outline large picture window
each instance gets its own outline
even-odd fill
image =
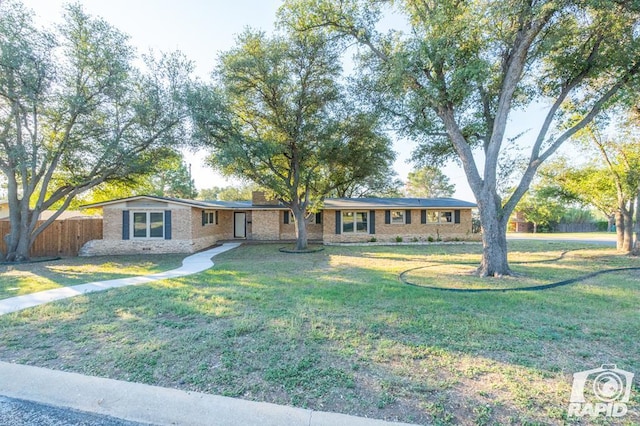
[[[368,222],[368,213],[366,212],[342,211],[342,233],[369,233]]]
[[[132,228],[133,232],[133,238],[164,238],[164,212],[133,212],[132,219],[133,224]]]

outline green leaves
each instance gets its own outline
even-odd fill
[[[227,174],[249,179],[272,192],[289,206],[298,205],[304,210],[318,204],[322,198],[338,187],[372,175],[382,167],[386,170],[393,159],[389,142],[379,131],[377,117],[360,111],[357,103],[348,104],[349,100],[341,84],[340,47],[323,34],[288,32],[269,37],[262,33],[248,30],[239,36],[235,47],[222,55],[214,75],[220,88],[211,88],[211,96],[217,98],[226,118],[210,121],[205,113],[200,116],[199,130],[207,133],[212,151],[209,163]]]
[[[8,182],[12,229],[9,239],[9,258],[27,257],[30,243],[50,223],[37,224],[38,212],[55,207],[61,212],[81,193],[104,182],[129,183],[137,176],[146,175],[158,167],[160,157],[188,140],[186,121],[190,114],[191,102],[200,99],[192,96],[191,65],[180,53],[144,56],[144,69],[137,69],[133,64],[135,52],[128,42],[128,37],[101,19],[89,15],[78,5],[67,6],[63,23],[51,31],[36,29],[31,14],[17,1],[0,1],[0,170]],[[30,209],[35,209],[32,215],[23,215]],[[21,253],[17,255],[11,252],[19,249]]]

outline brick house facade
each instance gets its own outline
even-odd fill
[[[103,215],[103,239],[90,241],[81,250],[82,255],[130,254],[143,253],[192,253],[213,245],[220,241],[237,240],[260,241],[286,241],[296,239],[296,227],[289,209],[276,201],[267,200],[261,192],[255,192],[252,201],[234,202],[210,202],[146,196],[139,196],[88,205],[83,208],[101,208]],[[311,215],[308,220],[308,239],[327,243],[344,242],[383,241],[396,241],[398,237],[405,241],[447,240],[458,239],[478,239],[472,232],[471,211],[475,204],[453,199],[406,199],[402,198],[364,199],[327,199],[321,212]]]

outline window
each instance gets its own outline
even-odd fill
[[[217,211],[205,211],[203,217],[203,224],[217,224]]]
[[[369,233],[368,224],[368,212],[364,212],[342,211],[342,233]]]
[[[132,218],[133,226],[132,225],[133,233],[133,238],[164,238],[164,212],[133,212]]]
[[[391,211],[391,224],[405,224],[405,212],[401,210],[395,210]]]
[[[445,212],[440,212],[439,222],[442,223],[452,223],[453,221],[453,215],[451,211],[443,211]]]
[[[427,223],[437,223],[438,221],[439,216],[439,212],[435,211],[427,211]]]
[[[440,211],[428,210],[426,215],[427,219],[427,223],[453,223],[453,211]]]

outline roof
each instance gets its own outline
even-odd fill
[[[143,200],[152,200],[176,204],[199,208],[212,209],[234,209],[238,210],[257,209],[264,209],[277,210],[286,209],[286,207],[279,205],[259,205],[261,206],[252,205],[252,201],[209,201],[191,200],[175,198],[146,195],[135,196],[111,200],[80,206],[84,209],[93,208],[101,208],[106,206],[130,201]]]
[[[123,202],[140,200],[147,199],[165,202],[168,202],[176,204],[187,205],[195,207],[208,207],[209,203],[194,200],[190,200],[166,197],[155,196],[147,195],[141,195],[135,196],[122,198],[111,200],[95,203],[83,205],[80,207],[84,209],[89,208],[98,208],[106,206]]]
[[[370,209],[395,208],[422,208],[426,209],[433,208],[452,208],[456,209],[465,208],[474,208],[478,206],[474,203],[452,198],[330,198],[324,200],[324,209],[351,209],[366,208]]]
[[[475,208],[477,204],[452,198],[329,198],[324,200],[324,209],[362,209],[417,208],[448,208],[452,209]],[[199,208],[210,209],[251,210],[287,210],[284,205],[253,205],[251,201],[203,201],[144,195],[140,195],[85,205],[80,208],[99,208],[110,205],[125,202],[145,199],[165,202]]]

